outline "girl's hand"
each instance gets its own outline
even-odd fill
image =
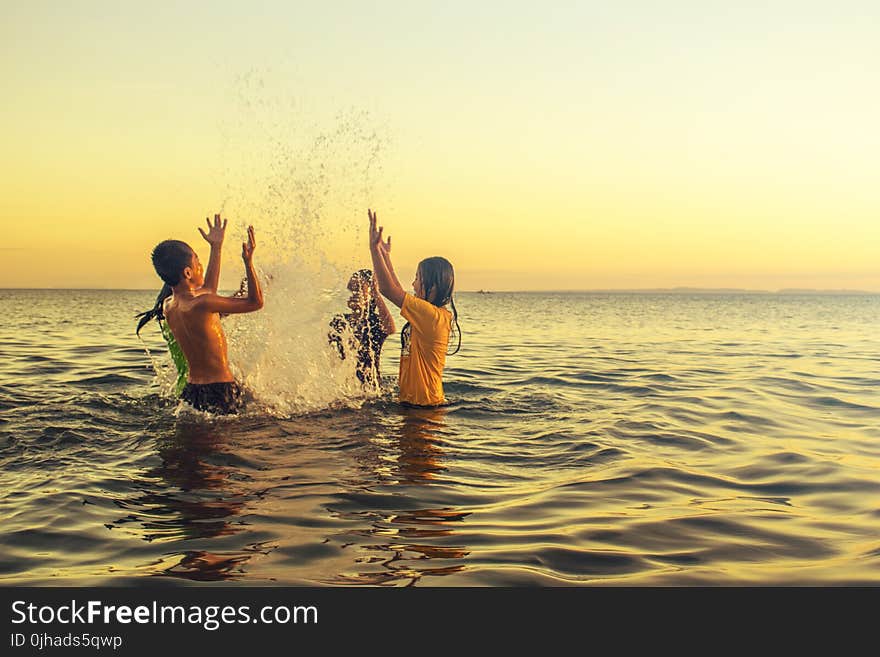
[[[369,243],[371,249],[375,249],[382,245],[382,233],[384,228],[380,226],[377,229],[377,213],[374,212],[368,209],[369,225]]]
[[[220,219],[220,214],[215,214],[213,226],[208,218],[206,218],[206,222],[208,227],[208,231],[206,234],[200,227],[198,229],[203,238],[213,247],[222,245],[225,235],[225,231],[228,219],[224,219],[221,226]]]
[[[255,243],[254,230],[253,226],[249,226],[247,231],[248,233],[248,241],[242,243],[242,257],[245,263],[251,263],[256,244]]]
[[[380,229],[380,239],[378,243],[377,248],[378,252],[386,257],[390,257],[391,247],[391,238],[389,235],[387,242],[381,241],[381,226]]]
[[[380,253],[390,255],[391,247],[391,239],[389,235],[386,243],[382,239],[382,234],[385,227],[379,226],[377,230],[377,214],[368,209],[368,216],[370,221],[369,236],[370,248],[375,249]]]

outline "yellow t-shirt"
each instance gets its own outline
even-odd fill
[[[408,344],[404,344],[401,354],[399,372],[399,401],[415,405],[430,406],[445,403],[442,382],[442,378],[452,321],[452,313],[444,308],[440,308],[406,292],[400,314],[410,323],[411,332]]]

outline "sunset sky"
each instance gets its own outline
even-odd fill
[[[0,105],[0,211],[5,239],[0,248],[0,287],[157,288],[148,252],[162,238],[189,240],[207,255],[195,226],[221,207],[231,220],[223,282],[231,287],[241,273],[238,251],[244,220],[258,227],[258,261],[265,265],[294,249],[317,249],[342,266],[367,265],[366,206],[376,207],[394,242],[393,257],[406,287],[419,258],[443,254],[456,265],[459,290],[496,290],[697,287],[861,289],[880,292],[880,83],[880,5],[873,2],[673,2],[225,3],[5,2],[1,22],[3,101]]]

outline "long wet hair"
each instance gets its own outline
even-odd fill
[[[418,266],[418,270],[427,301],[440,308],[451,305],[455,327],[454,333],[458,340],[455,350],[446,354],[454,356],[461,348],[461,331],[458,321],[458,316],[453,297],[454,287],[454,270],[452,264],[445,258],[438,256],[423,259]],[[411,327],[408,321],[401,330],[401,345],[403,349],[411,336]]]
[[[151,259],[157,274],[163,280],[164,284],[157,297],[153,308],[136,315],[139,320],[136,330],[137,334],[152,319],[159,321],[164,320],[163,307],[165,300],[172,295],[172,288],[180,282],[184,269],[191,264],[193,252],[192,248],[184,242],[177,240],[165,240],[156,246],[151,253]]]

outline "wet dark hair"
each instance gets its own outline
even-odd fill
[[[164,320],[164,315],[162,310],[165,299],[172,295],[172,288],[166,283],[160,291],[153,308],[136,315],[135,318],[140,318],[135,333],[139,335],[140,330],[151,320],[155,318],[158,321]]]
[[[151,254],[151,258],[154,268],[164,284],[157,297],[154,307],[135,316],[139,320],[136,330],[136,334],[152,319],[159,321],[165,319],[162,310],[165,299],[172,295],[172,287],[179,283],[184,269],[189,266],[194,252],[188,244],[179,240],[166,240],[156,245]]]
[[[453,297],[454,287],[454,270],[452,264],[445,258],[438,256],[423,259],[418,266],[418,270],[422,285],[426,295],[426,300],[438,307],[443,307],[450,303],[452,310],[455,327],[454,334],[458,337],[458,342],[454,351],[447,353],[454,356],[461,348],[461,331],[458,321],[458,316]],[[411,329],[408,321],[401,330],[401,343],[402,347],[410,337]]]
[[[184,269],[191,265],[191,261],[194,251],[187,243],[179,240],[166,240],[156,245],[151,254],[151,259],[156,272],[164,283],[173,287],[179,283]]]

